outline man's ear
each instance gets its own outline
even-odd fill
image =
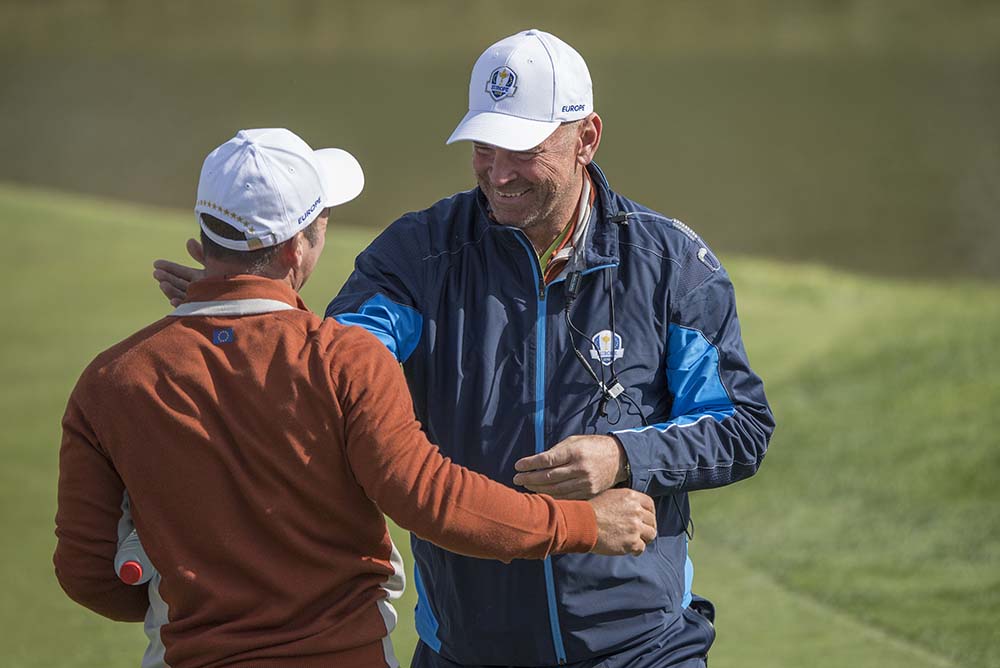
[[[602,120],[596,113],[592,113],[582,121],[579,137],[579,148],[577,156],[577,162],[581,165],[585,166],[591,163],[600,143],[602,132]]]
[[[283,265],[290,270],[296,270],[300,267],[302,258],[305,252],[304,244],[307,242],[301,230],[285,243],[281,246],[279,256]]]

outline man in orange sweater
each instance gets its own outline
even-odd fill
[[[347,327],[309,312],[297,294],[321,255],[330,208],[355,198],[364,186],[361,168],[351,155],[338,149],[314,150],[287,129],[243,131],[208,155],[202,168],[196,211],[206,252],[207,277],[191,285],[186,300],[174,312],[99,355],[83,374],[71,396],[63,422],[55,561],[57,578],[72,599],[112,620],[144,621],[150,644],[142,665],[178,668],[242,666],[285,668],[396,666],[389,637],[396,618],[388,600],[403,591],[403,568],[381,513],[419,536],[460,554],[507,561],[566,552],[637,555],[655,535],[653,504],[646,495],[626,489],[610,490],[586,503],[518,493],[443,458],[415,420],[407,387],[395,358],[362,327]],[[156,572],[147,587],[131,587],[118,580],[113,565],[116,549],[135,526]]]

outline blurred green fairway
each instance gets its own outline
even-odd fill
[[[794,265],[722,255],[735,279],[749,356],[765,380],[780,426],[759,476],[728,489],[694,494],[696,589],[719,605],[719,638],[712,655],[712,668],[920,668],[936,666],[1000,666],[1000,401],[1000,288],[969,282],[922,284],[857,276],[809,265]],[[7,538],[0,546],[0,664],[5,668],[136,667],[146,642],[139,626],[108,622],[71,603],[58,588],[51,567],[59,420],[77,375],[96,353],[168,311],[149,275],[151,260],[162,255],[180,259],[184,240],[195,227],[192,214],[0,185],[2,307],[0,346],[0,440],[0,519]],[[353,258],[376,231],[338,226],[335,219],[352,215],[348,204],[331,223],[325,257],[303,296],[314,310],[322,310],[350,271]],[[393,639],[404,662],[414,645],[412,588],[398,607],[402,619]],[[397,544],[404,549],[409,541],[397,533]]]

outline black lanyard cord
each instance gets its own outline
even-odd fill
[[[622,400],[635,409],[644,427],[650,426],[648,421],[640,406],[630,397],[627,391],[618,380],[614,366],[615,344],[617,333],[612,268],[608,267],[604,272],[605,286],[609,296],[609,321],[612,338],[612,348],[609,366],[610,374],[610,387],[605,383],[604,364],[600,364],[600,377],[594,370],[577,345],[575,335],[587,340],[593,349],[600,353],[596,344],[573,323],[570,313],[570,309],[577,296],[581,280],[581,274],[579,270],[571,272],[567,278],[566,303],[563,313],[574,354],[579,363],[596,384],[601,393],[599,408],[600,416],[608,419],[608,423],[613,426],[619,422],[623,413]],[[684,532],[689,540],[693,540],[695,528],[693,519],[689,513],[684,513],[675,493],[670,498],[684,525]],[[617,408],[617,417],[613,422],[608,418],[607,405],[613,400]]]
[[[605,282],[609,297],[609,318],[613,342],[617,336],[616,317],[614,295],[615,292],[611,274],[613,267],[608,267],[605,271]],[[621,396],[623,400],[635,409],[644,427],[649,427],[648,420],[640,407],[630,396],[628,392],[624,387]],[[612,385],[618,383],[617,374],[614,367],[615,354],[612,352],[610,364],[611,381]]]

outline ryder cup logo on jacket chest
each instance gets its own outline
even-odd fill
[[[604,366],[609,366],[614,360],[621,359],[624,353],[621,336],[608,330],[602,330],[593,336],[591,340],[593,345],[590,354],[593,359],[599,359]]]
[[[493,71],[488,80],[486,90],[495,101],[499,101],[505,97],[513,96],[516,90],[516,85],[517,76],[515,72],[506,66],[497,68]]]

